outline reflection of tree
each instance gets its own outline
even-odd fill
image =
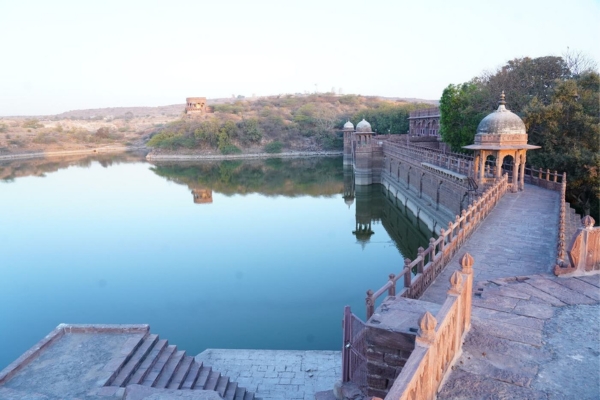
[[[315,158],[277,159],[238,161],[210,161],[180,164],[168,163],[161,163],[151,168],[155,173],[172,181],[188,185],[191,189],[201,187],[229,195],[237,194],[258,193],[266,195],[280,195],[293,197],[302,195],[317,196],[330,196],[341,193],[343,189],[343,175],[341,159],[337,157]]]
[[[55,172],[70,166],[76,166],[85,168],[90,167],[93,162],[99,162],[104,168],[119,163],[144,161],[145,157],[143,154],[135,153],[114,153],[112,154],[90,155],[75,155],[62,157],[42,158],[19,160],[12,160],[0,161],[0,180],[8,181],[12,181],[16,178],[30,176],[36,176],[43,177],[47,173]]]

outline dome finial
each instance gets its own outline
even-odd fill
[[[503,89],[500,97],[499,105],[505,105],[506,103],[505,98],[505,94]]]

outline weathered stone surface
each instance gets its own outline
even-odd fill
[[[595,301],[584,295],[572,290],[549,279],[534,278],[526,281],[526,283],[557,298],[563,302],[570,305],[579,304],[593,304]]]
[[[560,300],[552,295],[540,290],[533,286],[529,285],[520,285],[519,290],[524,293],[528,294],[533,297],[539,301],[547,303],[554,306],[562,306],[566,304]]]
[[[578,279],[595,286],[599,288],[600,288],[600,275],[593,275],[589,276],[580,276],[575,278]]]
[[[536,318],[543,319],[547,319],[552,317],[554,313],[554,310],[552,306],[546,303],[539,301],[531,301],[520,300],[514,308],[512,312],[515,314],[520,315]]]
[[[141,342],[144,333],[126,333],[122,334],[108,333],[66,333],[59,339],[54,342],[9,380],[2,387],[47,395],[51,398],[72,398],[85,397],[91,389],[101,387],[115,370],[110,369],[124,360],[124,351],[131,351],[134,342]]]
[[[486,297],[482,297],[475,295],[472,302],[473,307],[477,307],[486,308],[494,310],[508,312],[514,309],[520,300],[517,298],[512,297],[494,296]]]
[[[210,390],[188,390],[166,389],[160,389],[138,385],[130,385],[126,388],[123,400],[222,400],[222,398],[217,392]]]
[[[475,307],[473,310],[473,316],[482,319],[496,320],[501,322],[533,329],[541,330],[543,327],[543,321],[539,319],[506,312],[502,312],[484,308]]]
[[[582,280],[576,279],[570,279],[556,278],[554,281],[559,284],[564,286],[574,291],[584,295],[596,301],[600,301],[600,288],[590,284]]]
[[[525,387],[529,387],[532,381],[535,377],[538,371],[537,363],[531,362],[516,362],[514,355],[509,354],[505,354],[501,356],[497,354],[493,357],[489,357],[488,352],[476,353],[465,351],[462,358],[457,362],[456,367],[468,372],[506,383]],[[463,361],[466,357],[467,363]]]
[[[0,399],[7,400],[50,400],[51,398],[45,395],[28,391],[27,392],[3,387],[0,387]]]
[[[438,399],[466,400],[481,399],[508,400],[520,399],[537,400],[547,400],[548,398],[545,393],[533,390],[528,388],[510,384],[458,369],[454,371],[439,393]]]
[[[600,340],[600,305],[583,305],[569,306],[557,309],[555,317],[548,321],[544,329],[544,339],[547,347],[553,354],[553,361],[541,363],[538,375],[532,384],[533,388],[548,393],[550,399],[600,399]]]
[[[515,325],[493,320],[485,319],[479,319],[473,318],[472,323],[477,325],[481,330],[486,332],[489,335],[535,346],[542,346],[542,340],[541,330],[538,330]]]

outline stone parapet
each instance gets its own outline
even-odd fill
[[[426,400],[435,399],[436,394],[445,376],[456,359],[461,353],[463,338],[470,328],[472,304],[473,267],[473,259],[467,252],[461,259],[462,270],[454,273],[450,280],[450,288],[445,302],[435,314],[429,311],[422,314],[415,339],[415,346],[389,391],[385,396],[385,400],[398,400],[413,399]]]

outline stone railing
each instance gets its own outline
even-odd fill
[[[566,213],[567,204],[566,199],[566,173],[563,173],[561,183],[560,205],[559,216],[558,236],[557,247],[557,254],[556,265],[562,267],[565,263],[564,261],[566,256],[565,249]]]
[[[458,153],[445,153],[439,150],[433,149],[428,149],[421,147],[409,146],[397,143],[384,142],[384,156],[390,156],[412,160],[416,164],[427,163],[450,170],[468,176],[472,176],[472,163],[473,157]]]
[[[556,171],[551,172],[549,169],[544,170],[541,168],[531,167],[525,167],[524,182],[548,189],[558,191],[562,191],[562,184],[566,182],[566,173],[559,173]]]
[[[420,297],[430,284],[444,268],[447,264],[507,191],[508,187],[508,175],[504,176],[491,186],[473,204],[469,205],[467,210],[463,210],[460,216],[456,215],[455,222],[449,222],[447,230],[442,229],[437,239],[431,238],[427,249],[419,248],[417,257],[413,260],[406,258],[404,262],[404,268],[398,275],[390,274],[388,282],[375,292],[368,290],[366,300],[366,314],[367,320],[373,315],[377,299],[386,293],[390,296],[398,296],[416,299]],[[403,278],[403,288],[397,293],[396,287],[397,281]],[[416,274],[413,279],[412,272],[416,268]]]
[[[461,350],[463,338],[470,328],[472,303],[473,267],[473,259],[467,252],[461,259],[462,270],[454,272],[450,279],[451,286],[446,299],[440,310],[435,317],[427,311],[419,322],[419,330],[415,340],[415,347],[384,400],[403,400],[413,399],[426,400],[435,399],[436,394],[443,379]]]

